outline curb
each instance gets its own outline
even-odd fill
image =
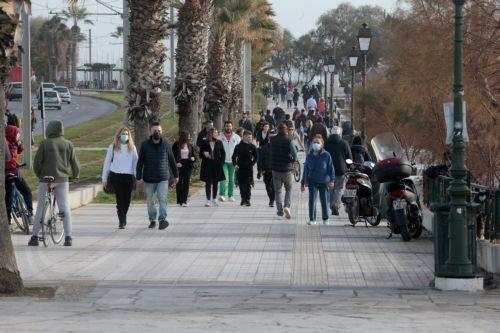
[[[80,189],[75,190],[69,192],[68,201],[69,199],[69,206],[70,210],[74,210],[89,204],[94,200],[99,193],[103,191],[102,184],[96,184],[94,185],[89,185]],[[38,201],[33,202],[33,207],[35,212],[38,204]]]

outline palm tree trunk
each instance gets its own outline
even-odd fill
[[[228,120],[234,121],[242,109],[241,100],[242,102],[242,94],[243,92],[241,79],[242,47],[242,42],[236,39],[232,44],[232,50],[230,50],[230,57],[228,60],[228,70],[231,83],[231,88],[227,105],[227,116]]]
[[[164,41],[168,35],[168,26],[169,22],[166,14],[171,2],[170,0],[129,0],[130,14],[129,59],[129,68],[127,72],[130,79],[126,88],[128,91],[126,105],[128,117],[133,130],[138,147],[149,137],[149,125],[154,121],[159,121],[161,117],[160,110],[160,99],[164,83],[163,67],[166,56],[166,49]]]
[[[217,129],[222,130],[223,120],[223,108],[227,99],[228,91],[227,86],[228,82],[227,73],[226,54],[224,37],[221,41],[214,41],[211,46],[208,67],[207,94],[206,100],[207,100],[211,118],[214,122],[214,125]]]
[[[72,34],[71,49],[72,47],[71,69],[71,81],[70,86],[72,87],[76,87],[76,79],[78,56],[78,37],[80,33],[80,29],[76,24],[71,28]]]
[[[18,269],[10,233],[7,216],[5,202],[5,195],[3,189],[0,192],[0,293],[8,293],[17,292],[23,289],[23,283]],[[4,101],[5,97],[4,85],[9,77],[9,57],[15,46],[14,39],[15,32],[19,22],[19,13],[6,13],[0,7],[0,119],[3,119],[5,114],[5,105]],[[0,187],[5,189],[5,175],[4,170],[5,162],[4,153],[5,145],[3,141],[0,145]],[[4,139],[5,135],[4,126],[0,126],[0,137]]]
[[[208,47],[211,17],[213,6],[213,0],[186,0],[184,4],[179,11],[177,24],[178,40],[176,53],[177,75],[175,96],[178,107],[179,117],[179,130],[188,132],[195,138],[200,127],[200,122],[203,112],[203,104],[205,92],[206,78],[206,73],[208,58]]]

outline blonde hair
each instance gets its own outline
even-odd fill
[[[119,151],[121,146],[121,144],[120,137],[123,131],[127,131],[128,133],[129,138],[127,144],[129,153],[133,151],[135,147],[134,143],[130,129],[126,127],[123,127],[119,129],[119,130],[116,134],[114,140],[114,147],[115,151]]]

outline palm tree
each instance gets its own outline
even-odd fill
[[[0,116],[3,120],[5,113],[5,93],[4,86],[9,77],[11,56],[15,55],[21,42],[20,40],[15,40],[16,31],[20,31],[20,16],[21,6],[25,5],[28,11],[30,7],[30,1],[11,0],[0,2]],[[4,191],[0,191],[0,293],[7,293],[18,292],[23,289],[23,284],[17,264],[10,234],[5,204],[5,196]],[[0,158],[0,186],[4,189],[4,181],[5,177],[4,172],[4,158]],[[4,156],[5,144],[0,144],[0,156]],[[4,126],[0,126],[0,136],[3,138],[5,134]]]
[[[168,35],[169,29],[169,22],[166,14],[171,2],[170,0],[129,0],[130,14],[129,59],[129,65],[128,74],[130,79],[127,88],[127,98],[126,102],[128,119],[133,128],[136,140],[139,144],[149,137],[149,126],[151,122],[160,119],[160,98],[164,84],[164,76],[163,67],[166,56],[164,42]]]
[[[179,10],[178,14],[177,31],[178,37],[176,53],[176,69],[177,75],[175,97],[178,106],[179,120],[179,130],[188,131],[194,138],[199,128],[199,121],[202,114],[205,91],[210,26],[213,7],[213,0],[186,0],[184,4]]]
[[[71,60],[71,86],[74,87],[76,86],[76,68],[78,61],[78,45],[79,41],[83,40],[78,23],[82,21],[86,24],[93,24],[93,22],[87,18],[89,15],[86,9],[75,2],[77,1],[70,1],[68,4],[68,10],[63,10],[62,15],[65,21],[72,20],[74,25],[71,27],[72,37],[72,43],[71,47],[72,51]]]
[[[66,60],[66,54],[68,43],[72,45],[72,33],[64,23],[62,18],[56,15],[42,25],[41,30],[38,38],[46,45],[47,51],[49,69],[48,70],[48,78],[50,81],[54,81],[58,80],[58,73],[61,68],[61,66]]]

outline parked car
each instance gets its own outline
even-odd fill
[[[68,88],[64,86],[55,86],[55,87],[53,90],[57,91],[63,103],[64,102],[70,104],[71,104],[71,96],[70,92]]]
[[[22,83],[20,82],[13,82],[9,84],[7,92],[7,97],[9,101],[13,100],[14,99],[18,99],[22,98]]]
[[[57,86],[53,83],[47,82],[43,82],[45,83],[42,83],[42,89],[44,90],[48,90],[53,89]]]
[[[43,91],[44,97],[44,102],[45,108],[49,108],[51,107],[60,110],[62,109],[61,100],[61,99],[57,91],[53,90],[45,90]],[[41,102],[39,98],[39,109],[41,109]]]

